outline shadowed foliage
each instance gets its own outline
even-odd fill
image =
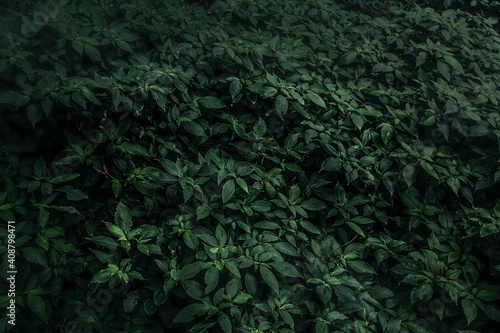
[[[75,332],[492,332],[500,320],[499,246],[500,208],[499,124],[500,42],[498,19],[490,16],[499,9],[499,1],[341,1],[321,0],[113,1],[109,0],[10,2],[1,9],[0,36],[0,217],[2,286],[7,285],[9,239],[16,239],[16,327],[10,326],[7,315],[0,318],[0,331]],[[0,303],[5,309],[11,297],[1,294]],[[15,221],[15,231],[7,228],[7,221]]]

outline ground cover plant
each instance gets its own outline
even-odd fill
[[[7,287],[9,221],[15,221],[16,275],[16,326],[4,314],[0,320],[0,331],[47,332],[386,332],[493,332],[500,319],[500,198],[499,131],[500,40],[498,19],[490,16],[499,9],[498,1],[342,1],[322,0],[122,1],[100,0],[31,2],[19,0],[3,5],[0,27],[0,153],[1,285]],[[11,298],[3,292],[0,303],[5,310]]]

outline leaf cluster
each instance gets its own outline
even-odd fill
[[[497,19],[487,17],[487,10],[498,5],[495,1],[477,1],[479,8],[459,7],[449,2],[329,1],[228,0],[208,2],[84,0],[53,3],[50,8],[22,0],[5,7],[0,30],[0,118],[1,220],[16,222],[18,321],[26,330],[80,332],[126,331],[255,332],[489,332],[499,320],[500,169],[499,162],[500,39]],[[2,278],[6,273],[7,253],[2,246]],[[5,315],[0,321],[0,331],[8,327]],[[0,303],[5,306],[10,299],[0,294]]]

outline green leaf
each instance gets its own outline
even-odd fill
[[[167,299],[166,300],[165,293],[163,290],[156,290],[154,294],[154,304],[158,306],[159,306],[165,303]]]
[[[213,55],[217,57],[219,57],[223,55],[225,51],[225,49],[223,47],[217,46],[212,49],[212,51]]]
[[[116,241],[109,237],[105,236],[97,236],[90,238],[86,238],[88,239],[96,244],[112,250],[116,250],[118,243],[117,245]]]
[[[222,312],[219,317],[219,321],[218,319],[219,324],[222,329],[223,330],[219,332],[229,333],[232,333],[232,326],[231,321],[228,316],[228,315],[223,312]]]
[[[271,210],[272,206],[272,204],[266,201],[260,200],[259,200],[251,203],[251,208],[256,211],[261,212],[265,212]]]
[[[470,127],[469,128],[469,136],[474,137],[480,137],[487,136],[490,132],[490,130],[486,127],[482,125],[474,125]]]
[[[102,270],[92,277],[91,283],[96,283],[100,284],[107,283],[111,278],[114,274],[112,271],[107,268]]]
[[[283,96],[282,95],[278,95],[276,99],[275,105],[277,113],[281,116],[285,115],[288,109],[288,103],[287,99]]]
[[[126,240],[127,238],[125,234],[117,225],[107,222],[105,222],[105,224],[108,230],[114,235],[120,239],[118,240]]]
[[[88,196],[82,191],[78,189],[72,189],[67,192],[67,199],[73,201],[78,201],[86,199],[88,199]]]
[[[283,320],[293,329],[294,327],[294,323],[293,319],[290,314],[286,310],[282,309],[280,310],[279,311],[280,315]]]
[[[183,233],[183,238],[184,242],[187,246],[193,250],[197,251],[198,249],[199,243],[198,238],[191,230],[187,230],[187,231]]]
[[[304,100],[300,94],[297,91],[293,90],[289,90],[290,95],[299,102],[300,105],[304,105],[305,104]],[[305,111],[300,109],[298,111],[302,113],[304,116]],[[305,115],[306,119],[308,117],[307,114]]]
[[[42,119],[43,113],[41,109],[32,104],[30,104],[27,108],[27,114],[28,118],[32,124],[34,124]]]
[[[476,306],[472,300],[467,299],[463,299],[461,302],[462,307],[466,317],[469,326],[471,322],[475,320],[478,314],[478,312]]]
[[[297,250],[290,244],[285,242],[276,242],[278,243],[274,243],[274,247],[279,251],[283,253],[288,255],[297,257],[301,257],[301,256]]]
[[[181,168],[175,163],[174,162],[167,159],[162,159],[164,160],[159,160],[160,165],[164,168],[163,169],[173,176],[180,177],[183,175]]]
[[[460,188],[460,180],[457,178],[451,177],[447,179],[447,183],[457,196]]]
[[[165,273],[169,273],[170,271],[169,265],[165,262],[157,259],[155,259],[155,261],[159,268]]]
[[[147,150],[141,146],[137,144],[128,142],[123,142],[120,146],[128,153],[133,155],[144,156],[150,156]]]
[[[360,130],[361,130],[364,124],[364,120],[362,116],[361,116],[356,113],[351,113],[351,119],[356,127]]]
[[[376,274],[377,274],[374,269],[371,265],[364,261],[347,261],[348,266],[355,271],[359,273]]]
[[[115,224],[119,226],[121,230],[123,230],[127,235],[132,225],[132,216],[129,208],[121,202],[117,205],[117,208],[115,214]]]
[[[485,225],[481,228],[480,233],[481,237],[488,237],[499,232],[499,230],[498,226],[494,223],[490,223]]]
[[[38,222],[43,229],[48,221],[49,217],[49,212],[47,211],[42,207],[40,207],[38,215]]]
[[[281,229],[281,226],[277,223],[269,221],[260,221],[262,222],[258,222],[253,225],[254,228],[258,228],[270,230]]]
[[[136,291],[129,293],[123,303],[123,306],[125,313],[129,313],[132,312],[137,305],[138,292]]]
[[[357,216],[351,219],[351,221],[355,222],[357,224],[367,224],[374,223],[374,220],[370,218],[362,216]]]
[[[295,163],[286,163],[285,166],[287,170],[298,173],[304,173],[304,171]]]
[[[418,67],[425,63],[427,57],[427,53],[425,52],[420,52],[416,59],[416,67]]]
[[[102,263],[111,263],[114,261],[114,257],[113,255],[109,253],[105,253],[97,250],[91,249],[90,249]]]
[[[294,203],[298,200],[300,193],[300,187],[296,184],[290,188],[290,193],[289,198],[290,202]]]
[[[92,102],[97,105],[101,105],[100,101],[96,98],[93,92],[91,91],[86,87],[81,87],[80,89],[83,94],[86,98]]]
[[[347,222],[347,225],[354,231],[358,234],[364,237],[366,236],[364,234],[360,227],[356,224],[352,222]]]
[[[417,286],[419,287],[414,288],[412,292],[411,293],[411,303],[412,305],[416,303],[418,301],[424,301],[424,302],[428,300],[432,297],[433,291],[432,285],[428,283],[425,284]]]
[[[321,233],[316,226],[315,226],[310,222],[305,220],[301,220],[300,223],[301,227],[314,234],[321,234]]]
[[[147,299],[144,304],[144,310],[147,315],[150,316],[154,314],[156,312],[157,308],[151,299]]]
[[[449,65],[441,61],[438,61],[437,66],[438,69],[442,76],[448,81],[450,81],[450,70]]]
[[[327,320],[333,322],[339,320],[343,320],[348,319],[348,317],[341,313],[336,311],[332,311],[334,312],[329,312],[327,316]]]
[[[126,51],[130,53],[133,53],[133,50],[129,44],[125,42],[120,40],[116,40],[116,45],[121,49]]]
[[[310,90],[307,91],[307,96],[309,99],[310,100],[317,105],[322,107],[326,109],[326,105],[323,99],[317,94]]]
[[[270,263],[270,264],[275,270],[284,275],[290,277],[301,277],[301,275],[293,265],[287,262],[281,261],[277,262]]]
[[[315,333],[328,333],[330,332],[327,323],[323,321],[318,321],[315,326]]]
[[[226,313],[221,313],[218,320],[219,324],[224,332],[227,333],[232,333],[232,327],[231,322],[229,318]]]
[[[415,168],[412,164],[408,164],[404,167],[403,171],[403,175],[404,179],[408,186],[411,186],[415,179]]]
[[[265,121],[260,117],[259,116],[259,121],[255,123],[255,124],[253,127],[253,131],[257,136],[262,137],[264,136],[267,130],[267,127]]]
[[[268,86],[264,87],[264,97],[270,98],[276,95],[278,91],[276,88]]]
[[[260,271],[261,275],[264,280],[271,288],[273,290],[278,294],[279,294],[279,287],[277,279],[271,271],[271,270],[266,267],[262,266],[260,266]]]
[[[341,302],[351,302],[356,301],[357,297],[354,291],[350,288],[344,285],[338,285],[333,288],[332,288],[337,296]],[[361,303],[360,306],[362,307]]]
[[[321,285],[316,287],[316,292],[319,297],[320,301],[325,305],[328,304],[332,297],[333,296],[331,286],[329,285]]]
[[[228,202],[231,198],[233,195],[235,191],[235,184],[234,180],[228,180],[224,185],[222,191],[222,200],[224,204]]]
[[[237,178],[236,181],[239,186],[248,194],[249,194],[248,187],[244,179],[240,178]]]
[[[462,268],[467,281],[471,286],[475,284],[477,282],[479,274],[477,268],[469,261],[467,261],[463,266]]]
[[[102,59],[99,51],[93,46],[89,44],[84,44],[84,48],[86,53],[95,61],[99,61],[98,62],[102,61]]]
[[[209,205],[205,204],[197,207],[196,212],[197,220],[200,220],[210,215],[211,210]]]
[[[303,202],[300,206],[305,209],[312,211],[318,211],[327,208],[326,204],[319,200],[315,198],[311,198]]]
[[[121,193],[123,188],[122,187],[121,183],[118,181],[114,181],[112,185],[112,189],[113,193],[115,196],[116,199],[120,194]]]
[[[206,305],[201,303],[195,303],[187,306],[182,309],[176,316],[173,321],[173,323],[182,323],[189,322],[193,321],[193,320],[196,315],[200,316],[206,313],[209,309],[210,308]]]
[[[27,301],[28,305],[33,312],[40,318],[44,320],[44,322],[47,322],[47,319],[45,317],[46,307],[45,303],[41,297],[37,295],[32,294],[28,294],[27,297]]]
[[[387,65],[386,64],[378,63],[373,66],[372,72],[375,73],[381,72],[385,70],[387,67]]]
[[[26,95],[22,94],[24,95],[18,95],[15,101],[15,103],[17,106],[18,107],[23,106],[29,103],[30,99],[30,97]]]
[[[492,285],[488,283],[483,286],[484,289],[479,289],[476,295],[477,298],[483,301],[492,302],[493,302],[500,299],[500,286],[498,285]]]
[[[150,90],[151,93],[158,106],[159,106],[162,111],[166,111],[166,104],[168,100],[167,99],[166,95],[158,91],[154,90]],[[121,97],[119,97],[120,99],[121,101]]]
[[[72,43],[72,45],[75,51],[76,51],[81,55],[83,54],[84,46],[82,42],[78,40],[73,40]]]
[[[198,103],[202,106],[206,108],[213,109],[221,109],[226,108],[226,105],[219,99],[215,97],[211,96],[207,96],[199,99]]]
[[[221,245],[225,245],[227,241],[227,235],[223,227],[219,224],[216,228],[215,234],[217,239]]]
[[[212,236],[206,233],[198,233],[197,236],[202,240],[209,245],[213,247],[217,247],[219,245],[216,239]]]
[[[67,173],[69,174],[64,174],[53,177],[50,181],[50,183],[57,184],[65,182],[67,182],[80,176],[80,174],[76,173]]]
[[[49,116],[53,108],[54,104],[54,102],[49,98],[47,98],[41,102],[41,105],[44,112],[46,116]]]
[[[488,304],[484,305],[483,303],[484,308],[484,312],[486,313],[489,318],[496,322],[500,322],[500,310],[499,310],[493,305]]]
[[[189,264],[182,268],[182,269],[179,274],[179,276],[180,280],[184,281],[190,279],[195,276],[200,272],[203,265],[203,262],[198,261],[191,264]]]
[[[248,294],[244,293],[240,293],[234,298],[233,302],[236,304],[243,304],[247,303],[248,299],[252,298],[252,296]]]
[[[214,290],[218,283],[219,279],[219,270],[214,266],[213,266],[209,268],[205,274],[205,282],[207,286],[206,285],[205,293],[207,294]]]
[[[233,80],[230,85],[230,93],[233,100],[235,99],[235,98],[240,92],[241,91],[243,86],[242,83],[240,79],[235,79],[237,80]]]
[[[120,89],[116,87],[115,87],[111,89],[111,91],[112,101],[115,108],[117,109],[119,105],[123,98],[121,94],[120,93]]]
[[[461,74],[465,74],[465,73],[461,64],[454,58],[450,56],[446,55],[445,54],[444,58],[447,63],[452,66],[455,70]]]
[[[199,300],[203,299],[204,294],[203,285],[198,282],[190,280],[188,280],[184,282],[185,288],[187,294],[194,299]]]
[[[339,64],[342,65],[347,65],[353,62],[356,58],[357,52],[350,52],[343,54],[339,59]]]
[[[392,136],[393,132],[393,129],[391,125],[384,123],[382,127],[381,132],[382,139],[385,145],[387,145]]]
[[[227,260],[224,262],[224,266],[234,275],[238,278],[242,278],[241,277],[238,267],[231,261]]]
[[[200,125],[193,121],[183,121],[181,125],[186,131],[195,136],[204,137],[206,136],[206,134],[204,130]]]
[[[334,157],[330,157],[325,160],[322,163],[320,171],[339,171],[342,166],[342,162],[340,158]]]
[[[245,276],[245,285],[247,290],[251,295],[255,295],[257,290],[257,281],[254,275],[250,274],[251,273],[246,273]]]
[[[385,287],[376,285],[374,285],[367,288],[367,289],[370,295],[374,298],[378,299],[389,298],[394,296],[394,293],[389,289]]]
[[[400,194],[401,201],[409,208],[412,209],[417,209],[419,205],[418,194],[417,190],[413,187],[411,187],[403,191]]]
[[[29,262],[32,263],[41,265],[45,267],[47,266],[47,260],[44,254],[40,249],[32,247],[23,247],[19,249],[23,255],[24,259]]]
[[[421,162],[420,160],[420,164],[425,171],[430,175],[438,180],[439,180],[439,177],[433,167],[428,163],[422,160]]]
[[[279,86],[279,82],[277,76],[274,74],[266,73],[266,79],[274,86]]]

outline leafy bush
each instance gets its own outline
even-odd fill
[[[500,42],[497,19],[484,16],[499,3],[483,0],[478,11],[453,5],[449,2],[348,1],[234,0],[206,2],[85,0],[39,3],[20,1],[6,5],[0,30],[1,114],[1,172],[0,219],[16,221],[18,329],[53,333],[54,328],[67,332],[400,332],[491,332],[500,318],[499,250],[500,205],[499,128]],[[7,276],[7,250],[2,247],[2,278]],[[5,315],[0,321],[2,331],[9,328]],[[5,307],[10,299],[1,294],[0,301]]]

